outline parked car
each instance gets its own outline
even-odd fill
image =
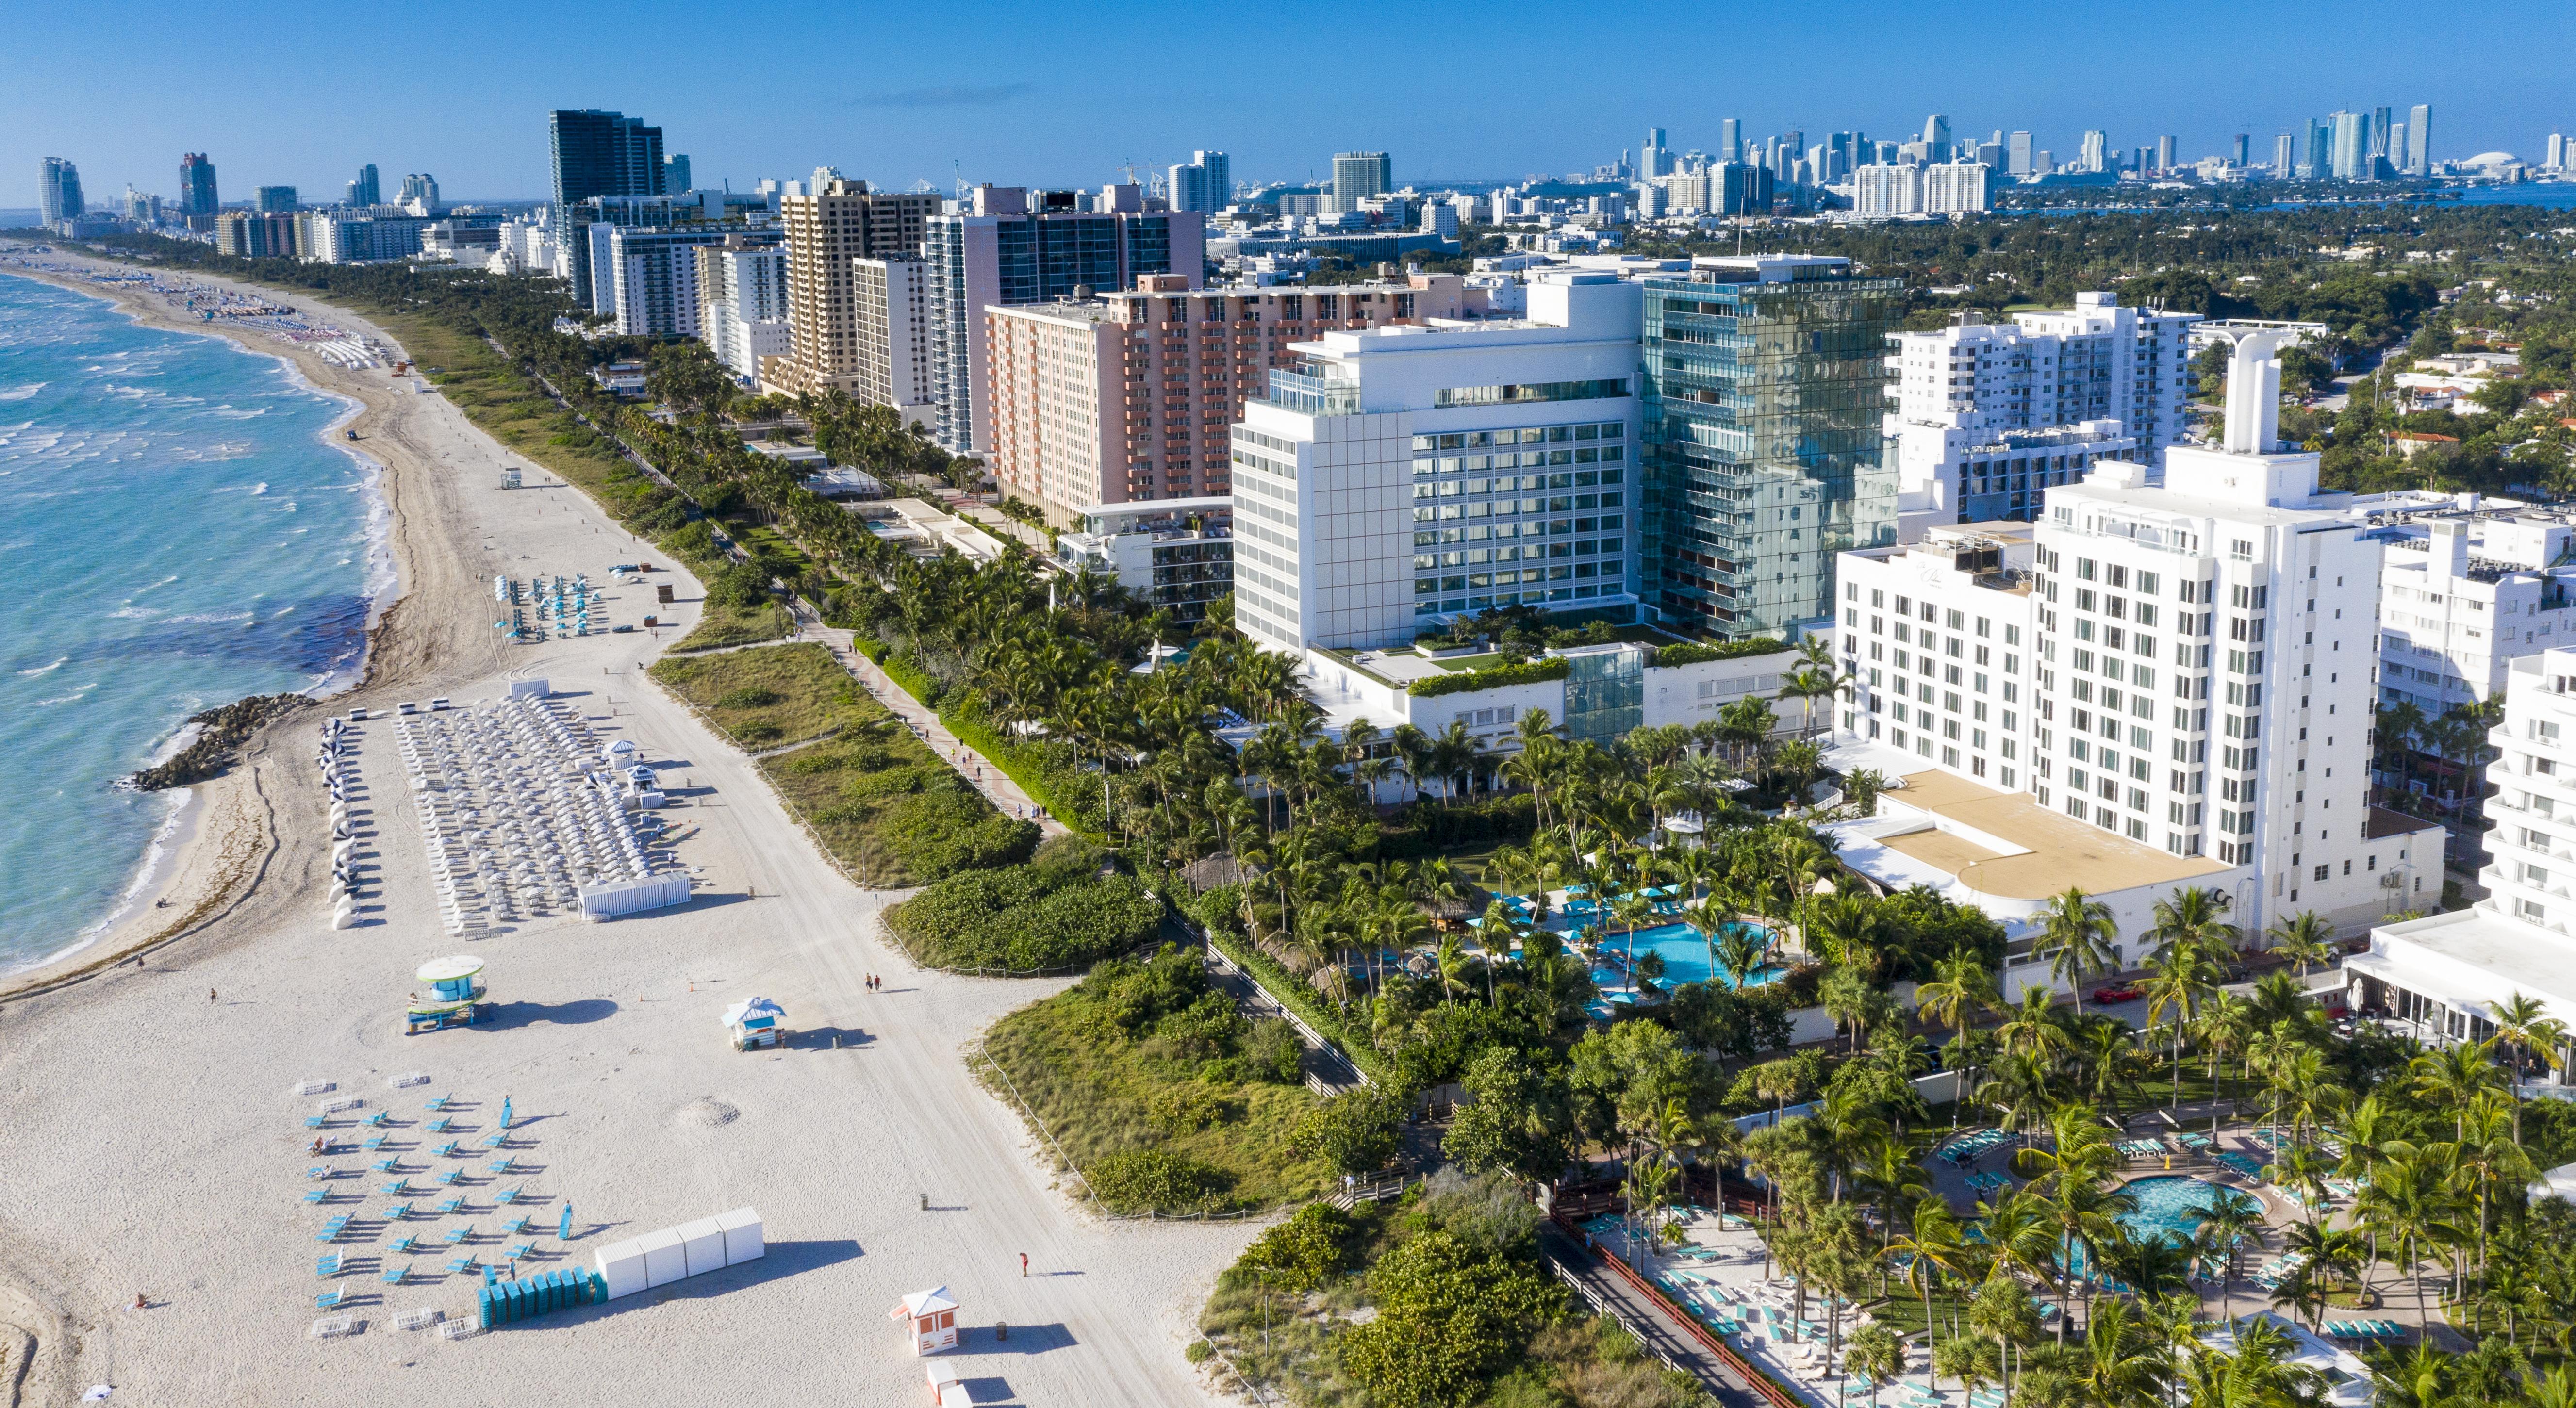
[[[2090,995],[2096,1004],[2111,1005],[2137,1000],[2143,994],[2138,988],[2124,984],[2115,984],[2098,988]]]

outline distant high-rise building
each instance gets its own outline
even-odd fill
[[[297,187],[285,185],[264,185],[255,188],[253,207],[256,212],[264,214],[293,212],[299,205]]]
[[[2404,173],[2412,170],[2409,155],[2409,127],[2406,122],[2393,123],[2389,136],[2389,147],[2385,159],[2392,173]]]
[[[1930,149],[1931,160],[1942,161],[1948,159],[1952,136],[1949,120],[1946,115],[1935,113],[1927,118],[1922,139]]]
[[[817,190],[781,199],[781,218],[786,230],[786,295],[792,347],[784,361],[763,369],[763,382],[793,395],[838,389],[866,400],[870,387],[891,383],[886,371],[896,354],[884,346],[863,346],[858,262],[918,259],[924,248],[927,220],[941,209],[939,195],[874,192],[865,182],[835,178]],[[912,299],[911,270],[873,271],[868,279],[882,306],[889,286],[900,303]],[[889,310],[880,305],[874,320],[881,332]]]
[[[2250,165],[2250,134],[2235,134],[2232,141],[2230,160],[2232,165],[2241,170]]]
[[[1674,155],[1668,147],[1666,128],[1650,127],[1647,131],[1646,140],[1640,152],[1639,173],[1642,178],[1649,179],[1674,173]]]
[[[399,202],[406,206],[417,204],[433,212],[440,207],[440,196],[438,184],[434,176],[427,173],[411,173],[404,177],[399,190]]]
[[[2310,122],[2307,129],[2305,159],[2300,164],[2298,174],[2308,179],[2319,180],[2332,179],[2335,124],[2331,120],[2317,119]]]
[[[180,213],[186,217],[210,219],[220,208],[216,169],[207,156],[201,153],[183,155],[180,173],[179,198]]]
[[[2365,180],[2371,175],[2368,116],[2359,112],[2337,111],[2327,116],[2331,143],[2326,174],[2339,181]]]
[[[747,233],[728,234],[721,244],[695,249],[700,334],[720,361],[746,380],[759,378],[764,358],[785,358],[792,350],[792,332],[787,314],[785,250],[773,242],[759,242]]]
[[[123,201],[125,216],[132,223],[148,228],[159,224],[161,216],[161,198],[157,195],[142,193],[129,185],[125,191]]]
[[[2169,171],[2175,169],[2177,158],[2177,138],[2171,135],[2163,135],[2156,139],[2154,158],[2154,169],[2158,171]]]
[[[2429,138],[2430,112],[2429,105],[2418,104],[2410,107],[2408,120],[2410,173],[2419,175],[2430,174]]]
[[[346,187],[344,204],[354,208],[363,209],[382,203],[378,170],[373,163],[362,165],[357,175]]]
[[[1226,152],[1203,150],[1194,151],[1191,162],[1173,165],[1167,172],[1169,205],[1171,209],[1212,213],[1225,207],[1232,197],[1229,162]]]
[[[2112,169],[2113,158],[2108,147],[2106,130],[2094,129],[2084,133],[2080,150],[2079,169],[2088,172],[2103,172]]]
[[[2024,176],[2034,173],[2034,151],[2032,135],[2029,131],[2014,131],[2009,134],[2007,141],[2006,169],[2009,175]]]
[[[660,193],[667,195],[682,195],[693,189],[690,158],[685,154],[674,154],[663,157],[660,178]]]
[[[1075,192],[1032,191],[1016,187],[978,187],[955,213],[929,218],[923,256],[928,264],[932,379],[936,438],[954,453],[980,452],[991,443],[987,308],[1054,301],[1083,288],[1096,292],[1133,288],[1139,275],[1171,273],[1198,287],[1205,275],[1205,217],[1197,212],[1144,211],[1133,185],[1104,189],[1088,211],[1077,207]],[[1224,466],[1229,452],[1222,424],[1210,428],[1206,444],[1175,443],[1157,448],[1183,465]]]
[[[1743,160],[1740,119],[1732,118],[1721,119],[1719,145],[1717,160],[1724,162],[1734,162]]]
[[[1336,154],[1333,160],[1333,187],[1334,209],[1339,212],[1356,212],[1362,199],[1387,193],[1393,189],[1390,156],[1383,152],[1349,152]]]
[[[2552,133],[2547,140],[2545,167],[2553,169],[2562,169],[2566,167],[2568,141],[2564,134]]]
[[[594,196],[650,196],[662,193],[662,129],[610,110],[555,110],[549,113],[554,203],[560,208]]]
[[[2289,180],[2295,174],[2296,164],[2295,152],[2296,140],[2291,134],[2283,133],[2275,138],[2272,172],[2274,179]]]
[[[2369,155],[2386,157],[2395,155],[2392,145],[2393,129],[2393,108],[2382,106],[2374,109],[2370,115],[2367,135]]]
[[[39,193],[43,222],[49,226],[80,217],[86,210],[76,165],[67,159],[48,156],[41,164]]]

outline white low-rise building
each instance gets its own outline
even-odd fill
[[[2487,839],[2494,858],[2479,875],[2487,894],[2468,908],[2376,928],[2368,951],[2345,962],[2355,1007],[2400,1023],[2421,1039],[2438,1044],[2481,1040],[2494,1033],[2492,1007],[2523,995],[2541,1001],[2546,1016],[2576,1028],[2576,648],[2563,647],[2515,659],[2509,667],[2503,722],[2488,736],[2501,755],[2488,772],[2497,789],[2488,806],[2495,824]]]
[[[1093,504],[1080,509],[1081,530],[1060,533],[1056,540],[1056,561],[1069,572],[1091,571],[1114,578],[1130,594],[1169,612],[1180,622],[1203,620],[1209,604],[1233,590],[1233,500],[1223,495],[1116,504]]]

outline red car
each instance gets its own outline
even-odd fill
[[[2118,1004],[2136,1000],[2142,996],[2141,990],[2127,985],[2113,985],[2096,989],[2091,995],[2094,1002],[2105,1005]]]

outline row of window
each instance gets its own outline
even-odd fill
[[[1514,445],[1624,439],[1624,422],[1601,423],[1412,436],[1412,448],[1417,456],[1448,451],[1488,449]]]
[[[1557,536],[1571,533],[1616,532],[1622,529],[1625,516],[1615,514],[1589,518],[1547,520],[1544,524],[1536,520],[1433,530],[1416,530],[1413,543],[1417,549],[1454,543],[1481,542],[1519,537]]]
[[[1415,608],[1417,618],[1526,605],[1620,596],[1624,589],[1620,583],[1608,582],[1501,592],[1492,596],[1480,595],[1417,601]],[[1525,579],[1533,574],[1523,572]]]

